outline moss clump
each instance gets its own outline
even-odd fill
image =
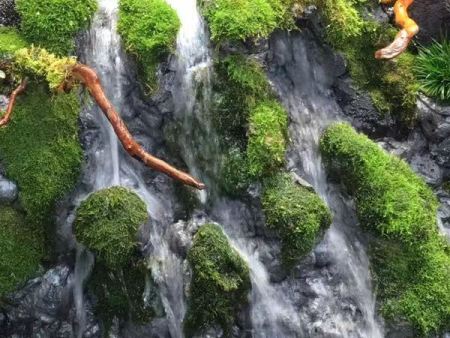
[[[220,325],[226,335],[229,333],[235,317],[240,307],[247,302],[247,294],[251,286],[248,267],[239,255],[230,245],[226,237],[219,226],[212,224],[206,224],[201,227],[195,236],[193,245],[188,254],[188,260],[191,266],[193,273],[188,304],[189,305],[184,324],[186,335],[190,337],[216,324]]]
[[[391,42],[396,32],[391,26],[381,24],[369,18],[368,14],[362,15],[366,1],[350,0],[321,0],[321,8],[323,17],[327,24],[327,39],[332,45],[343,53],[348,63],[348,68],[353,79],[359,87],[369,92],[375,107],[383,114],[389,114],[407,127],[413,125],[416,119],[415,110],[416,100],[419,86],[413,71],[414,56],[407,52],[392,61],[381,61],[374,58],[376,49],[386,46]]]
[[[450,268],[449,247],[439,234],[436,224],[437,201],[433,193],[423,180],[416,175],[405,162],[384,152],[380,147],[365,136],[354,131],[352,127],[346,124],[338,123],[328,128],[322,138],[320,147],[328,168],[339,176],[350,193],[354,196],[358,215],[360,222],[383,239],[388,241],[388,245],[375,249],[374,269],[377,274],[383,305],[382,311],[387,318],[394,319],[404,318],[409,321],[424,335],[437,331],[446,327],[450,321]]]
[[[16,50],[27,47],[27,42],[21,37],[16,29],[4,27],[0,27],[0,57],[8,56],[13,54]]]
[[[116,270],[112,270],[100,263],[96,265],[88,283],[88,288],[96,296],[95,309],[95,313],[101,319],[105,332],[109,331],[115,317],[122,321],[130,321],[136,324],[146,324],[153,318],[157,316],[162,316],[162,307],[160,299],[152,280],[149,272],[142,263],[137,261],[128,264],[126,270],[120,269]]]
[[[177,14],[164,0],[120,0],[120,8],[118,30],[122,37],[127,50],[136,56],[144,73],[146,85],[152,89],[154,88],[156,79],[155,73],[157,64],[173,50],[180,24]]]
[[[78,115],[81,108],[76,93],[52,96],[43,85],[30,84],[26,92],[18,98],[14,114],[8,127],[0,130],[0,155],[5,167],[8,176],[19,184],[19,199],[26,212],[27,222],[31,223],[48,224],[52,223],[51,214],[57,200],[73,189],[77,180],[80,170],[82,158],[82,152],[78,137]]]
[[[250,120],[249,137],[247,149],[247,155],[249,166],[249,171],[250,175],[258,177],[269,176],[283,166],[286,148],[287,118],[286,110],[276,101],[268,101],[257,105],[250,113]]]
[[[450,41],[443,41],[442,43],[438,42],[434,42],[431,46],[421,48],[415,62],[415,72],[420,83],[420,87],[423,92],[428,95],[439,99],[443,101],[450,102]]]
[[[2,230],[0,233],[0,296],[12,291],[20,284],[32,277],[38,271],[40,260],[43,256],[43,235],[41,230],[27,224],[19,213],[10,207],[4,206],[0,208],[0,225]]]
[[[321,199],[312,191],[295,183],[289,174],[279,174],[266,182],[262,198],[262,204],[268,226],[277,232],[281,238],[282,242],[282,256],[284,265],[289,269],[298,263],[299,259],[312,250],[320,235],[331,223],[331,214]]]
[[[74,38],[77,33],[88,25],[97,7],[95,0],[48,0],[44,1],[38,0],[16,0],[16,6],[21,18],[21,31],[29,42],[47,49],[50,51],[59,55],[65,55],[74,51]]]
[[[136,239],[138,228],[148,220],[148,216],[145,204],[134,192],[122,187],[113,187],[95,192],[82,202],[77,211],[76,219],[74,224],[76,239],[85,245],[97,254],[97,259],[108,267],[114,269],[126,266],[129,262],[133,253],[136,249],[137,243]]]

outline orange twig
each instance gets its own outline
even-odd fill
[[[27,84],[27,79],[25,78],[20,84],[11,94],[5,113],[0,120],[0,127],[4,127],[5,126],[10,122],[11,116],[12,113],[16,102],[17,97],[25,91]]]
[[[388,46],[382,49],[378,50],[375,54],[375,58],[380,59],[391,59],[399,55],[406,50],[409,44],[412,39],[419,31],[419,27],[414,20],[410,18],[407,11],[409,7],[415,0],[396,0],[394,7],[395,21],[398,26],[402,28],[396,36],[393,42]],[[380,2],[386,4],[392,2],[392,0],[383,0]]]

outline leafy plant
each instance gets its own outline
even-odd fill
[[[450,41],[446,40],[442,42],[435,41],[430,47],[420,47],[418,56],[417,56],[414,69],[420,84],[420,88],[426,95],[437,98],[443,101],[450,101]]]

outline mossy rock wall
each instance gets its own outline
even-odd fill
[[[375,234],[378,239],[372,249],[372,263],[379,289],[379,295],[382,302],[382,312],[386,318],[395,322],[405,319],[414,325],[419,335],[425,336],[434,333],[438,333],[450,326],[450,252],[448,243],[439,233],[436,222],[437,209],[438,203],[432,191],[421,178],[417,176],[403,160],[388,154],[365,136],[357,133],[349,124],[339,123],[329,127],[322,137],[320,147],[329,170],[339,177],[349,192],[355,199],[358,218],[364,227]]]

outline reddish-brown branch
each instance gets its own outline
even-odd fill
[[[11,93],[5,113],[0,120],[0,127],[4,127],[5,126],[10,122],[11,116],[12,113],[16,102],[17,97],[25,91],[27,84],[27,79],[25,78],[15,90]]]
[[[198,189],[204,189],[205,185],[186,173],[179,170],[146,152],[133,138],[125,124],[108,99],[105,94],[95,71],[91,68],[82,64],[78,64],[73,67],[72,72],[73,76],[83,84],[89,90],[90,94],[94,99],[108,119],[112,126],[118,138],[125,149],[131,156],[141,161],[147,166],[163,173],[187,185],[193,186]]]
[[[382,49],[378,50],[375,54],[375,58],[380,59],[391,59],[399,55],[406,50],[410,42],[413,38],[419,31],[419,28],[415,21],[410,18],[408,14],[408,9],[410,5],[415,1],[413,0],[396,0],[394,7],[395,20],[397,25],[402,28],[397,34],[393,42],[388,46]],[[382,0],[381,3],[389,3],[394,0]]]

